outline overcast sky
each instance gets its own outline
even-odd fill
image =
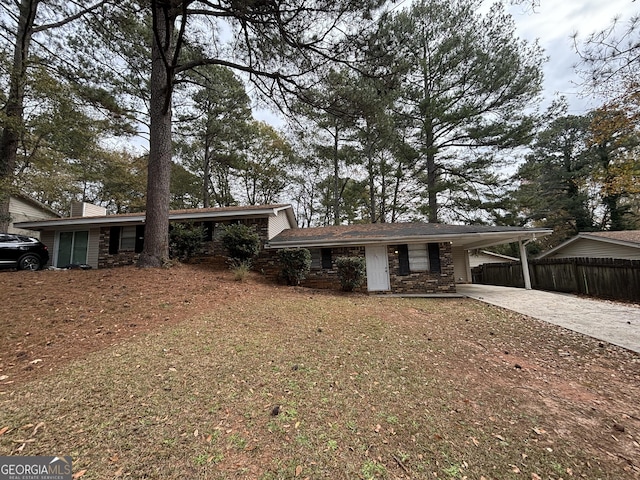
[[[640,1],[624,0],[540,0],[540,6],[535,8],[535,12],[520,6],[513,6],[508,8],[517,25],[519,36],[531,41],[537,38],[549,59],[544,68],[545,81],[544,86],[547,102],[557,94],[565,95],[570,105],[570,114],[580,114],[601,104],[596,100],[580,96],[579,78],[573,66],[579,59],[575,52],[572,35],[577,32],[582,41],[591,33],[606,28],[616,16],[620,17],[621,27],[635,14],[640,13]]]
[[[539,0],[540,5],[532,11],[529,0],[522,0],[530,6],[509,6],[508,10],[514,18],[519,36],[529,41],[538,40],[549,60],[544,66],[544,107],[548,106],[557,95],[564,95],[568,100],[570,114],[581,114],[601,105],[602,101],[581,95],[579,84],[580,78],[575,71],[574,66],[579,60],[574,48],[573,34],[577,32],[579,40],[583,40],[591,33],[606,28],[616,16],[620,18],[622,28],[632,15],[640,12],[640,0],[563,0]],[[266,121],[276,126],[282,126],[282,119],[270,111],[255,109],[253,114],[257,119]],[[495,1],[486,0],[482,7],[487,8]],[[398,6],[405,6],[411,0],[403,0]]]

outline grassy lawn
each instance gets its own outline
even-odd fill
[[[200,308],[191,309],[175,322],[152,324],[149,329],[100,348],[75,354],[72,361],[22,382],[0,384],[0,455],[72,455],[75,475],[84,479],[134,478],[175,479],[433,479],[613,479],[640,478],[640,357],[623,349],[469,299],[400,299],[352,295],[264,285],[254,281],[241,286],[224,277],[228,292],[212,291]],[[153,300],[147,312],[166,311],[181,300]],[[97,272],[72,272],[80,286],[99,279]],[[142,271],[135,280],[140,286],[149,280]],[[6,367],[11,351],[0,352]],[[189,282],[188,270],[180,281]],[[15,281],[6,274],[2,281]]]

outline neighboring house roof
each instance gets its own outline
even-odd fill
[[[614,257],[619,254],[614,248],[619,246],[632,249],[640,249],[640,230],[631,230],[627,231],[586,232],[577,235],[555,247],[539,255],[537,258],[542,258],[558,256],[563,254],[563,250],[567,252],[567,256],[578,256],[570,254],[571,250],[580,251],[577,247],[580,242],[597,242],[600,246],[601,251],[597,253],[592,247],[583,249],[584,254],[579,256],[592,256],[596,257],[609,256]],[[612,249],[610,254],[607,255],[608,248]],[[588,253],[593,250],[592,254]]]
[[[618,242],[625,245],[640,247],[640,230],[629,230],[625,231],[616,231],[594,232],[578,234],[584,238],[593,237],[599,238],[605,241],[609,241],[613,243]]]
[[[431,223],[413,222],[411,223],[387,223],[361,224],[307,228],[283,231],[268,242],[267,248],[323,247],[376,244],[402,244],[426,242],[451,242],[456,246],[461,246],[467,249],[482,248],[494,245],[513,242],[521,240],[527,240],[551,234],[553,230],[545,229],[532,229],[520,227],[477,226],[471,225],[451,225]]]
[[[240,218],[250,218],[275,216],[284,211],[292,228],[298,228],[291,205],[287,204],[275,204],[271,205],[247,206],[239,206],[174,210],[169,211],[169,221],[195,221],[218,220]],[[27,222],[22,222],[16,225],[22,228],[38,230],[49,230],[61,227],[96,226],[137,224],[144,223],[146,216],[145,212],[96,216],[72,217],[60,218]]]
[[[62,215],[48,206],[44,204],[30,196],[25,193],[20,192],[16,194],[12,195],[14,197],[28,204],[29,204],[35,208],[47,213],[49,216],[56,217],[62,217]]]

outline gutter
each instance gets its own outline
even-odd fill
[[[14,225],[18,228],[41,230],[53,227],[82,226],[120,225],[125,224],[144,224],[146,219],[146,214],[134,214],[126,215],[118,215],[79,217],[23,222],[19,222]],[[281,210],[290,210],[289,206],[262,209],[208,212],[201,212],[195,213],[191,212],[177,213],[169,213],[169,221],[188,220],[218,219],[225,218],[252,218],[268,216],[276,216]],[[298,228],[292,213],[287,212],[288,219],[293,221],[292,228]]]
[[[270,241],[265,244],[265,248],[269,249],[286,248],[313,247],[325,247],[358,246],[378,244],[382,243],[389,244],[400,244],[423,243],[426,239],[430,242],[451,242],[457,239],[465,239],[469,240],[478,239],[487,239],[487,237],[506,236],[510,238],[504,243],[509,243],[524,240],[534,240],[536,235],[543,236],[551,234],[552,230],[534,230],[536,231],[516,232],[493,232],[458,234],[450,234],[392,237],[371,237],[360,239],[333,239],[325,240],[319,239],[287,241]],[[510,233],[513,233],[513,237],[510,237]]]

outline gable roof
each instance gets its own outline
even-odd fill
[[[361,224],[305,228],[294,230],[285,230],[269,241],[267,248],[323,247],[380,244],[403,244],[427,242],[451,242],[456,246],[461,246],[466,249],[487,247],[493,245],[531,239],[551,234],[553,230],[545,229],[533,229],[521,227],[510,227],[463,225],[453,225],[418,222],[409,223],[389,223]]]
[[[169,215],[169,221],[196,221],[219,220],[241,218],[251,218],[275,216],[279,213],[284,211],[293,230],[298,228],[291,205],[287,204],[271,204],[273,205],[239,206],[170,210]],[[37,230],[49,230],[61,227],[94,226],[141,224],[145,222],[146,212],[136,213],[117,214],[97,216],[69,217],[26,222],[21,222],[15,225],[22,228]]]
[[[578,234],[584,238],[594,237],[602,239],[603,241],[618,242],[630,246],[636,246],[640,248],[640,230],[629,230],[625,231],[615,231],[593,232]]]
[[[629,230],[626,231],[585,232],[580,233],[553,248],[542,253],[536,258],[543,258],[554,255],[556,253],[577,241],[582,239],[601,242],[605,244],[620,245],[628,247],[640,249],[640,230]]]
[[[53,217],[63,217],[60,213],[54,210],[50,207],[39,201],[27,194],[23,192],[19,192],[11,195],[16,199],[18,199],[36,208],[49,214]]]

